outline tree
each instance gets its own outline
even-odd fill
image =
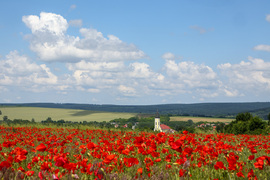
[[[216,127],[216,131],[220,133],[223,133],[225,125],[225,123],[219,123]]]
[[[263,120],[256,116],[254,117],[249,113],[241,113],[236,116],[236,120],[231,122],[229,125],[225,126],[225,131],[226,133],[239,134],[261,134],[265,133],[266,125],[266,124]]]
[[[266,124],[266,123],[261,120],[263,119],[260,119],[260,118],[256,116],[257,117],[254,117],[250,120],[248,125],[249,127],[249,131],[255,131],[257,129],[264,129]]]
[[[0,111],[0,115],[2,115],[1,109]]]
[[[268,125],[270,125],[270,112],[268,115]]]
[[[253,118],[252,114],[248,112],[244,113],[239,113],[236,117],[236,122],[241,121],[248,121]]]
[[[189,126],[192,126],[194,124],[193,120],[189,119],[187,122]]]
[[[3,119],[3,121],[7,121],[8,120],[8,116],[4,116]]]

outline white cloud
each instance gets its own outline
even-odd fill
[[[134,88],[123,85],[120,85],[118,88],[119,91],[125,95],[123,96],[135,96],[136,94],[136,92]]]
[[[69,21],[69,25],[75,27],[81,27],[82,25],[82,20],[81,19],[77,19],[75,20],[71,20]]]
[[[166,60],[165,67],[164,65],[164,69],[171,80],[172,79],[185,86],[189,86],[190,88],[195,87],[207,87],[216,86],[217,75],[216,74],[209,66],[202,65],[198,65],[193,62],[182,61],[177,64],[175,61],[171,60]]]
[[[234,97],[239,95],[239,94],[238,90],[232,89],[234,90],[231,90],[224,88],[225,95],[229,97]]]
[[[262,45],[258,45],[254,47],[254,50],[265,51],[266,51],[270,52],[270,45],[266,45],[260,44]]]
[[[162,55],[163,60],[164,59],[169,60],[175,60],[175,55],[172,53],[168,52]]]
[[[0,83],[3,85],[16,86],[20,86],[25,88],[28,89],[35,86],[40,85],[48,86],[57,84],[58,80],[57,76],[55,76],[45,64],[38,65],[38,64],[31,62],[29,58],[26,56],[21,56],[17,51],[13,51],[8,54],[3,60],[0,60]]]
[[[104,71],[102,70],[111,71],[118,71],[125,67],[123,62],[87,62],[84,60],[83,60],[79,62],[74,64],[72,63],[68,63],[67,65],[68,69],[72,71],[75,70],[79,69],[80,70],[97,71]]]
[[[131,70],[130,73],[130,77],[135,78],[148,78],[152,75],[155,74],[149,69],[149,65],[145,63],[142,63],[136,62],[129,65],[129,66]]]
[[[57,15],[57,14],[41,12],[40,15],[40,17],[34,15],[24,16],[23,15],[22,20],[26,25],[29,29],[30,28],[33,34],[42,33],[49,33],[53,34],[57,36],[63,35],[66,31],[68,27],[68,23],[67,22],[61,15]]]
[[[256,46],[252,49],[260,51],[265,51],[270,52],[270,45],[261,44]],[[269,14],[267,15],[266,16],[266,21],[270,22],[270,14]]]
[[[74,4],[70,6],[70,9],[76,9],[76,5]]]
[[[180,94],[205,100],[218,98],[221,96],[226,96],[231,98],[244,96],[249,93],[254,94],[267,93],[270,89],[270,63],[260,59],[249,57],[249,61],[243,61],[238,64],[225,63],[218,66],[220,76],[209,67],[203,64],[197,64],[193,62],[183,61],[166,60],[163,68],[160,73],[153,71],[149,65],[145,63],[137,62],[126,64],[122,61],[114,62],[93,62],[81,61],[77,63],[68,63],[67,68],[70,73],[58,77],[52,73],[48,66],[44,64],[39,65],[33,62],[26,56],[19,55],[16,51],[9,53],[4,59],[0,61],[0,92],[6,92],[11,87],[19,87],[21,91],[46,92],[53,90],[59,94],[64,95],[80,91],[83,93],[95,94],[95,98],[99,95],[110,94],[116,99],[121,99],[125,101],[129,98],[135,97],[144,99],[148,97],[166,97],[169,99],[178,96]]]
[[[19,89],[20,91],[45,92],[52,90],[58,95],[70,95],[74,93],[84,93],[84,95],[95,94],[88,99],[101,99],[105,96],[111,96],[113,100],[120,100],[137,99],[145,100],[154,97],[166,97],[167,103],[171,100],[174,102],[182,101],[175,98],[182,96],[204,100],[211,100],[225,96],[231,98],[235,98],[249,94],[256,95],[265,94],[269,95],[270,85],[270,63],[260,59],[249,57],[247,61],[243,61],[237,64],[225,63],[217,66],[219,71],[215,72],[212,68],[204,64],[196,64],[195,62],[179,60],[181,57],[169,52],[164,53],[161,57],[165,60],[163,67],[158,70],[153,70],[151,66],[144,62],[133,61],[129,62],[125,60],[138,60],[146,57],[145,53],[132,44],[127,44],[114,35],[109,35],[105,37],[102,33],[95,29],[80,28],[79,32],[81,36],[71,36],[67,34],[68,26],[75,26],[79,27],[83,24],[81,20],[71,20],[67,24],[67,20],[60,15],[42,12],[39,16],[30,15],[22,18],[27,27],[31,30],[32,34],[25,36],[30,43],[31,50],[35,52],[42,61],[56,61],[65,62],[68,72],[58,71],[56,76],[50,68],[50,64],[38,64],[30,60],[28,56],[21,55],[16,51],[11,52],[0,60],[0,92],[9,92],[11,88]],[[259,45],[253,48],[256,50],[270,51],[270,45]],[[209,31],[205,29],[194,25],[191,29],[196,29],[202,34]],[[24,95],[20,95],[23,99]]]
[[[95,93],[99,93],[101,91],[99,89],[91,88],[90,88],[86,90],[88,91],[86,92]]]
[[[162,83],[164,81],[165,77],[161,74],[152,71],[149,65],[145,63],[134,62],[126,65],[122,62],[91,62],[81,61],[74,64],[69,63],[67,66],[68,69],[73,72],[72,80],[79,86],[81,91],[87,91],[87,89],[96,89],[93,91],[102,92],[107,91],[111,93],[117,94],[120,96],[125,96],[129,97],[134,96],[143,96],[146,94],[150,93],[152,88],[156,87],[158,83]]]
[[[62,16],[50,13],[41,12],[40,17],[33,15],[23,17],[23,21],[31,30],[33,34],[26,36],[30,43],[30,49],[36,53],[42,61],[48,61],[73,62],[77,62],[83,59],[86,61],[117,61],[132,60],[141,59],[146,57],[145,53],[132,44],[128,44],[122,41],[117,37],[112,35],[108,35],[108,38],[104,37],[102,33],[97,31],[96,29],[91,29],[81,28],[80,33],[83,38],[71,36],[67,35],[66,32],[68,25],[67,21]]]
[[[266,19],[269,23],[270,21],[270,14],[266,15]]]
[[[224,81],[224,84],[227,84],[227,86],[232,88],[232,86],[234,90],[231,95],[237,95],[235,94],[244,95],[245,93],[249,93],[251,92],[258,95],[258,94],[262,92],[266,92],[270,90],[270,71],[269,73],[270,66],[270,62],[265,62],[264,60],[251,57],[249,57],[247,62],[243,61],[238,64],[229,64],[231,63],[223,64],[219,65],[218,67],[221,72],[222,76],[227,78],[227,81]],[[230,95],[230,92],[226,94]]]

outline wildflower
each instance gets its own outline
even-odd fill
[[[137,173],[142,174],[143,173],[143,169],[142,168],[138,168]]]
[[[116,155],[114,154],[110,155],[105,156],[107,157],[102,161],[106,164],[110,164],[113,159],[114,159]]]
[[[39,151],[43,152],[48,148],[42,143],[36,147],[36,151]]]
[[[240,171],[236,174],[238,178],[239,177],[244,177],[245,178],[244,174]]]
[[[34,171],[27,171],[24,173],[28,176],[32,176],[34,173]]]
[[[128,167],[130,167],[139,163],[138,159],[136,158],[131,158],[133,157],[129,158],[124,158],[124,164]]]
[[[226,170],[226,166],[225,168],[224,165],[222,161],[220,161],[216,162],[216,164],[214,166],[214,167],[216,170],[221,169],[222,169]]]
[[[181,169],[179,171],[179,175],[180,177],[184,176],[184,175],[186,171],[187,170]]]
[[[255,156],[254,155],[250,155],[248,158],[249,160],[253,160]]]

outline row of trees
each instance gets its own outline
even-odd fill
[[[269,112],[268,119],[268,123],[257,116],[253,116],[251,113],[247,112],[245,113],[241,113],[236,116],[236,120],[233,121],[228,125],[224,127],[224,131],[225,133],[238,134],[268,134],[269,132],[269,126],[268,126],[270,122],[270,114]]]

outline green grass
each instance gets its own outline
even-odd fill
[[[105,121],[109,121],[113,119],[120,118],[129,118],[134,116],[137,114],[131,113],[122,113],[112,112],[92,111],[88,110],[66,109],[49,108],[27,107],[0,107],[1,112],[2,110],[2,115],[0,115],[0,119],[3,120],[3,116],[7,116],[11,120],[17,119],[30,120],[31,122],[32,118],[34,118],[36,122],[41,122],[39,121],[45,120],[49,117],[50,117],[55,121],[63,119],[63,120],[68,121],[78,122],[87,121],[95,121],[100,122]]]
[[[170,121],[186,121],[191,120],[196,123],[197,122],[203,121],[212,122],[230,122],[234,120],[235,119],[223,118],[218,118],[204,117],[200,117],[184,116],[172,116],[174,117],[170,117]]]

